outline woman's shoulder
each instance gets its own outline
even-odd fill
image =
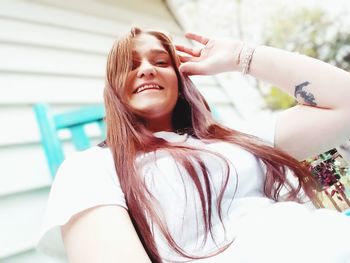
[[[126,201],[113,165],[110,160],[113,160],[109,149],[94,146],[86,150],[70,153],[66,158],[59,168],[51,187],[48,199],[45,216],[43,222],[41,234],[40,234],[37,248],[47,254],[63,257],[65,257],[65,251],[61,235],[60,227],[68,222],[74,215],[78,215],[81,212],[94,207],[106,205],[118,205],[127,209]]]
[[[86,150],[72,153],[64,161],[59,168],[52,184],[50,194],[50,199],[55,200],[59,203],[68,198],[67,203],[72,202],[77,199],[75,196],[78,191],[84,198],[78,202],[77,207],[81,206],[79,202],[83,203],[87,201],[95,202],[97,200],[101,200],[104,195],[106,200],[117,200],[113,198],[119,194],[120,200],[125,200],[124,199],[119,180],[114,167],[113,159],[108,148],[102,148],[94,146]]]
[[[65,159],[62,163],[60,167],[70,167],[79,166],[82,168],[90,168],[94,166],[100,166],[100,167],[107,164],[108,162],[113,161],[112,155],[109,149],[110,148],[106,148],[97,146],[93,146],[83,151],[78,151],[72,152],[67,155]]]
[[[97,145],[91,147],[81,151],[75,151],[68,154],[66,159],[64,160],[75,160],[93,158],[104,158],[107,156],[111,155],[110,149],[107,147],[101,147]]]

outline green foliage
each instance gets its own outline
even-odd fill
[[[310,56],[319,58],[320,56],[321,47],[324,43],[325,37],[327,36],[329,29],[332,24],[330,20],[327,17],[324,11],[320,9],[308,9],[302,8],[296,12],[290,13],[281,10],[276,16],[271,18],[271,23],[268,27],[265,34],[266,44],[298,52]]]
[[[267,105],[267,107],[273,110],[286,109],[296,105],[296,103],[295,99],[288,94],[284,92],[280,89],[276,87],[271,87],[270,92],[264,96],[265,101]]]

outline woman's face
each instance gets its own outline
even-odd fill
[[[144,119],[147,123],[154,125],[157,121],[162,126],[171,125],[171,120],[172,112],[176,104],[178,97],[178,81],[170,56],[159,40],[154,36],[147,34],[141,34],[133,39],[133,49],[132,53],[133,63],[132,69],[128,74],[125,88],[123,96],[125,101],[130,107],[134,114]],[[171,127],[165,127],[165,129],[171,129]]]

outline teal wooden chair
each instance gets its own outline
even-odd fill
[[[66,129],[70,131],[72,144],[74,145],[76,150],[83,150],[89,148],[91,145],[91,140],[85,131],[84,127],[89,124],[97,123],[101,132],[101,141],[106,137],[106,129],[104,121],[105,111],[103,105],[87,106],[61,113],[55,114],[52,110],[49,105],[42,103],[34,104],[34,110],[36,117],[41,137],[41,142],[46,156],[51,176],[54,177],[58,168],[64,159],[64,152],[61,138],[59,136],[59,131]]]

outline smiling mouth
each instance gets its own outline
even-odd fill
[[[158,85],[154,84],[149,84],[151,85],[144,85],[140,87],[137,88],[133,93],[135,94],[140,93],[146,90],[160,90],[164,89],[164,88]]]

